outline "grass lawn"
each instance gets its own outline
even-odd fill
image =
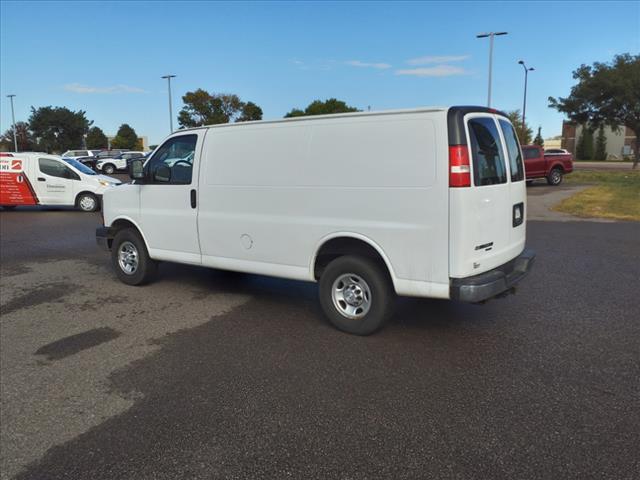
[[[565,177],[564,181],[568,184],[593,185],[588,188],[576,194],[554,206],[553,210],[563,212],[582,217],[596,217],[620,220],[629,220],[640,221],[640,168],[635,170],[621,171],[575,171]]]

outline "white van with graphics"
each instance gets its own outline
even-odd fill
[[[138,285],[150,280],[160,260],[319,282],[320,303],[333,325],[354,334],[368,334],[378,329],[392,313],[394,294],[479,302],[511,292],[531,268],[535,254],[525,248],[526,190],[521,150],[512,125],[503,113],[482,107],[450,107],[381,112],[367,112],[210,126],[174,132],[146,161],[132,160],[129,173],[136,182],[107,191],[104,196],[104,226],[96,231],[98,243],[110,250],[118,277],[127,284]]]
[[[42,153],[13,153],[9,156],[0,156],[0,206],[9,209],[17,206],[40,205],[75,206],[84,211],[91,212],[99,208],[101,195],[112,186],[120,184],[119,180],[102,175],[98,175],[92,170],[76,160]]]

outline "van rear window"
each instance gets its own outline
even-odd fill
[[[499,120],[505,140],[508,152],[511,174],[511,181],[514,182],[520,181],[524,179],[524,170],[518,140],[514,129],[510,122],[503,120]]]
[[[474,184],[477,186],[482,186],[506,183],[507,179],[505,161],[502,146],[498,132],[496,123],[493,118],[485,117],[478,117],[468,121],[469,134],[473,165]]]

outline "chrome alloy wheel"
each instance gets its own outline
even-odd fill
[[[332,296],[333,304],[340,314],[347,318],[355,320],[364,317],[368,312],[371,306],[372,300],[371,290],[365,280],[358,275],[351,273],[340,275],[335,281],[332,286]]]
[[[118,262],[119,266],[124,273],[128,275],[133,275],[137,271],[138,265],[138,251],[135,245],[129,241],[125,241],[120,245],[118,253]]]
[[[88,195],[84,195],[80,200],[79,204],[80,208],[84,211],[92,211],[95,209],[96,205],[96,199],[92,196]]]
[[[561,180],[562,176],[561,172],[557,169],[554,169],[551,173],[551,183],[555,185],[559,184]]]

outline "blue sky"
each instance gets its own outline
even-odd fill
[[[523,69],[516,61],[523,59],[536,70],[529,75],[527,118],[532,127],[542,126],[545,139],[561,132],[562,116],[547,107],[547,96],[566,96],[573,84],[571,72],[582,63],[610,60],[615,53],[640,53],[640,2],[338,2],[268,2],[246,3],[182,2],[1,2],[0,7],[0,108],[1,131],[7,130],[11,122],[8,93],[15,94],[16,120],[27,120],[30,108],[51,105],[85,110],[90,118],[108,134],[114,134],[121,123],[128,123],[153,143],[158,143],[169,131],[166,81],[159,78],[166,73],[176,74],[173,84],[174,113],[180,109],[182,94],[200,87],[210,91],[235,93],[262,106],[265,119],[280,118],[293,107],[303,108],[312,100],[336,97],[362,109],[385,109],[437,105],[470,104],[486,105],[489,39],[475,39],[477,32],[508,31],[509,35],[495,38],[493,106],[506,111],[522,107]]]

